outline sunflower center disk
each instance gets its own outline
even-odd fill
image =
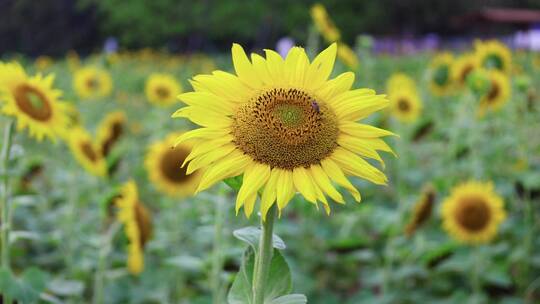
[[[397,103],[398,107],[398,109],[402,112],[409,112],[410,108],[410,106],[409,102],[405,99],[399,99]]]
[[[336,116],[331,109],[308,94],[297,89],[285,89],[277,88],[265,92],[254,98],[238,109],[234,116],[233,131],[234,141],[238,148],[258,162],[274,167],[291,170],[297,167],[308,167],[313,164],[317,164],[329,155],[337,146],[337,139],[339,131]]]
[[[496,54],[491,54],[487,56],[484,62],[485,62],[485,66],[490,69],[495,69],[502,70],[503,68],[503,62],[501,58]]]
[[[167,88],[163,87],[159,87],[156,89],[156,93],[160,99],[165,99],[169,97],[169,90]]]
[[[473,199],[463,201],[462,206],[458,212],[457,217],[458,222],[466,229],[470,231],[476,232],[481,230],[485,228],[489,222],[490,218],[490,211],[488,207],[484,201],[480,199],[473,198]]]
[[[99,88],[100,84],[98,79],[94,78],[88,78],[86,82],[87,87],[92,90],[97,90]]]
[[[185,181],[190,177],[186,174],[187,166],[181,167],[183,163],[189,152],[181,149],[171,149],[165,153],[162,157],[160,164],[160,168],[164,177],[170,181],[174,183],[181,183]]]
[[[500,92],[500,88],[498,84],[494,82],[492,82],[490,90],[488,93],[487,98],[488,101],[493,101],[499,96]]]
[[[32,118],[36,120],[42,121],[46,121],[50,119],[52,115],[52,109],[50,104],[45,95],[41,92],[30,86],[26,85],[21,85],[15,88],[14,93],[15,101],[20,110]]]
[[[81,145],[81,149],[83,153],[91,162],[95,162],[98,158],[98,157],[91,144],[92,143],[87,142],[83,142]]]

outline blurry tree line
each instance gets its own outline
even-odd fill
[[[106,37],[112,36],[118,39],[122,48],[133,49],[147,47],[167,48],[172,51],[186,51],[203,49],[207,51],[227,49],[234,40],[249,45],[270,47],[282,36],[289,35],[301,43],[305,41],[311,22],[309,9],[314,2],[324,3],[337,26],[341,29],[344,39],[352,43],[357,34],[363,33],[392,35],[428,33],[434,32],[446,35],[456,34],[449,21],[453,17],[485,7],[540,8],[540,0],[446,0],[442,1],[420,0],[299,0],[294,1],[282,0],[133,0],[0,0],[0,53],[20,52],[35,56],[40,54],[61,55],[71,48],[83,53],[99,50]]]

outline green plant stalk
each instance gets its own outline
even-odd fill
[[[211,281],[212,291],[212,303],[217,304],[223,303],[222,298],[222,293],[221,274],[223,266],[223,257],[222,253],[223,239],[223,229],[225,217],[225,202],[223,197],[227,194],[222,193],[217,197],[216,206],[216,210],[214,222],[214,243],[212,259]]]
[[[4,138],[2,148],[2,171],[3,175],[2,182],[3,191],[2,194],[2,203],[1,207],[2,215],[2,238],[1,242],[2,248],[1,254],[2,260],[1,264],[4,269],[10,269],[9,244],[9,234],[11,226],[9,212],[10,212],[9,189],[9,165],[10,153],[12,142],[12,138],[13,120],[10,120],[5,127],[4,134]]]
[[[481,281],[480,280],[480,276],[482,269],[481,270],[482,257],[480,253],[480,247],[476,246],[473,250],[474,260],[474,264],[471,270],[472,271],[471,278],[471,282],[473,294],[475,297],[479,297],[482,291]]]
[[[259,248],[255,263],[255,269],[253,279],[253,296],[254,304],[264,304],[264,296],[266,283],[269,273],[273,252],[273,228],[276,212],[276,205],[274,204],[267,213],[266,220],[261,220],[261,237],[259,243]]]
[[[12,137],[14,121],[10,119],[7,123],[4,130],[4,135],[2,149],[2,183],[1,214],[2,218],[1,223],[1,264],[2,268],[11,272],[10,261],[10,246],[9,241],[11,225],[9,190],[9,163],[12,141]],[[12,303],[11,299],[7,297],[4,298],[4,303]]]
[[[94,284],[93,304],[100,304],[104,303],[104,293],[105,273],[107,266],[107,258],[112,248],[112,241],[116,233],[117,233],[121,226],[120,222],[114,222],[109,228],[103,237],[102,241],[100,245],[100,249],[98,259],[98,263],[95,275]]]

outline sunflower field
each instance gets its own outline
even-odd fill
[[[85,55],[70,51],[60,57],[0,54],[0,124],[2,129],[0,163],[0,303],[71,303],[292,304],[421,303],[540,304],[540,53],[512,48],[499,39],[475,39],[465,48],[447,48],[396,55],[372,52],[372,39],[364,36],[352,45],[345,42],[329,11],[319,3],[304,12],[312,22],[305,44],[257,50],[234,42],[227,52],[174,53],[156,49],[124,50],[115,47]]]

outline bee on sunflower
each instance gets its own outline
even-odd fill
[[[132,179],[121,187],[120,195],[115,200],[115,205],[119,208],[117,216],[118,221],[124,225],[124,231],[128,241],[128,251],[127,266],[130,273],[136,275],[141,273],[144,268],[144,247],[150,239],[152,235],[152,219],[149,211],[140,200],[136,183]]]
[[[75,127],[69,132],[68,139],[68,144],[71,151],[77,161],[85,170],[94,175],[101,177],[105,177],[107,174],[107,166],[106,161],[99,147],[94,143],[90,134],[86,130],[81,127]]]
[[[429,86],[434,95],[441,96],[449,95],[452,91],[453,85],[452,76],[451,72],[454,59],[453,55],[449,53],[441,53],[434,57],[430,65],[429,70]]]
[[[154,73],[147,79],[145,87],[145,93],[147,98],[151,103],[162,106],[167,106],[178,102],[176,97],[182,92],[182,88],[180,84],[172,75],[164,74],[160,74]]]
[[[510,81],[508,76],[496,70],[488,71],[488,75],[490,83],[489,90],[481,97],[480,101],[479,110],[479,114],[482,115],[489,111],[494,111],[498,110],[504,106],[509,99],[511,91]]]
[[[40,73],[30,78],[18,63],[4,63],[0,62],[0,112],[17,119],[17,131],[28,129],[30,136],[40,141],[45,137],[54,140],[65,130],[68,123],[67,110],[67,105],[60,101],[63,92],[53,87],[54,75],[42,76]]]
[[[199,153],[211,150],[216,142],[209,142],[210,145],[201,145],[197,151],[192,151],[196,154],[191,154],[193,145],[187,142],[175,145],[176,139],[183,133],[174,133],[167,136],[165,140],[153,144],[148,151],[145,161],[145,165],[151,182],[161,191],[171,196],[179,197],[183,197],[191,195],[195,192],[202,176],[202,170],[196,170],[188,174],[186,166],[182,166]],[[222,138],[222,142],[230,141],[230,136]],[[190,154],[190,159],[187,158]]]
[[[491,70],[497,70],[503,73],[508,74],[512,71],[512,57],[511,50],[505,45],[499,41],[495,40],[491,40],[487,41],[475,41],[475,51],[481,66],[486,69]]]
[[[499,226],[506,217],[502,198],[495,193],[493,184],[489,182],[485,183],[471,181],[459,185],[452,189],[451,194],[444,201],[442,205],[443,228],[454,238],[461,242],[465,243],[474,244],[487,243],[495,237]]]
[[[399,91],[395,91],[391,94],[389,94],[390,106],[390,111],[399,121],[412,123],[416,121],[420,115],[422,110],[422,103],[415,89],[403,89]]]
[[[311,9],[311,16],[314,23],[316,27],[319,32],[324,38],[328,43],[331,43],[339,41],[341,36],[339,29],[335,25],[328,14],[326,8],[322,4],[318,3],[313,5]]]
[[[113,87],[112,77],[106,70],[93,66],[88,66],[75,70],[73,81],[73,86],[76,93],[81,99],[100,98],[106,97],[111,94]]]
[[[360,194],[345,175],[359,177],[380,185],[385,185],[387,180],[385,174],[364,159],[369,158],[380,160],[379,151],[393,151],[381,138],[394,133],[357,122],[388,106],[389,102],[384,95],[378,95],[371,89],[351,89],[355,75],[349,71],[329,80],[336,56],[337,45],[333,44],[317,56],[311,64],[303,48],[293,47],[284,60],[277,52],[266,50],[266,58],[252,53],[250,62],[241,45],[233,44],[232,55],[236,75],[217,70],[211,75],[199,75],[193,78],[192,84],[195,92],[181,94],[178,98],[188,105],[175,112],[172,116],[186,118],[202,127],[185,133],[178,138],[177,143],[192,139],[201,139],[200,143],[195,143],[187,167],[187,173],[207,167],[196,192],[202,191],[226,178],[243,175],[243,183],[239,191],[236,202],[237,213],[243,206],[247,218],[253,213],[259,189],[263,188],[260,209],[263,219],[274,204],[281,212],[298,190],[309,202],[317,206],[320,201],[326,211],[331,212],[326,195],[339,203],[344,203],[344,199],[334,186],[334,182],[348,190],[356,200],[360,202]]]
[[[455,84],[460,87],[464,87],[467,83],[467,78],[471,73],[480,68],[480,63],[477,56],[474,54],[463,54],[455,60],[452,69],[452,78]]]
[[[113,147],[118,141],[125,131],[127,127],[127,121],[125,113],[121,111],[116,111],[108,114],[100,123],[97,129],[97,145],[100,149],[103,156],[106,157],[110,152]]]

